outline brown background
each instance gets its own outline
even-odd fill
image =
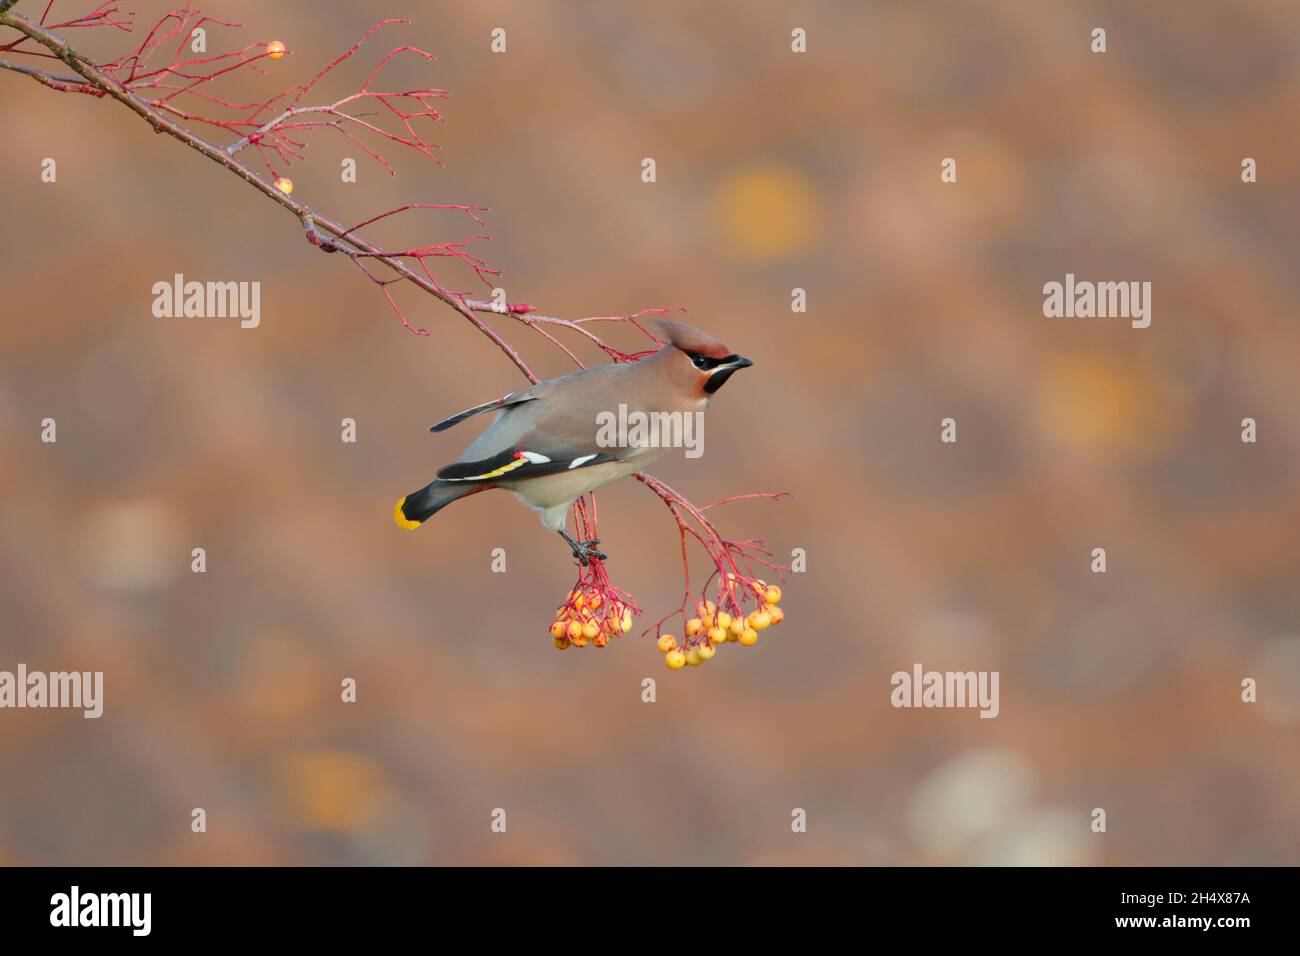
[[[339,184],[338,161],[357,150],[322,135],[291,171],[299,197],[349,222],[412,199],[491,205],[484,250],[511,297],[568,317],[674,304],[756,362],[713,403],[703,460],[666,459],[657,472],[700,503],[740,491],[788,489],[791,501],[738,503],[720,516],[726,532],[808,550],[808,572],[789,581],[783,628],[698,670],[670,675],[648,638],[557,654],[544,630],[573,576],[561,544],[506,496],[458,503],[417,534],[393,528],[391,503],[456,455],[478,427],[432,437],[429,422],[519,385],[518,373],[462,320],[420,295],[402,300],[435,337],[411,337],[357,271],[308,247],[293,220],[228,174],[113,105],[0,74],[0,668],[105,670],[106,715],[96,722],[67,711],[0,711],[0,861],[11,864],[274,863],[1296,863],[1300,826],[1300,542],[1296,216],[1300,206],[1300,10],[1292,3],[220,3],[211,12],[245,22],[237,43],[282,38],[295,53],[272,67],[275,87],[306,78],[379,17],[411,14],[325,90],[341,95],[389,48],[409,42],[439,54],[431,69],[402,64],[393,76],[453,91],[436,139],[446,168],[390,150],[396,178],[362,159],[358,184]],[[602,530],[616,579],[658,617],[680,594],[674,530],[659,501],[634,482],[601,492]],[[919,661],[929,668],[1001,671],[1001,715],[891,709],[888,676]],[[195,279],[262,281],[262,327],[151,316],[151,285],[178,272]],[[1064,276],[1153,282],[1153,324],[1043,318],[1041,287]],[[429,216],[404,241],[462,238],[460,221]],[[515,326],[508,332],[551,375],[565,363]],[[128,37],[82,33],[83,48],[117,53]],[[1109,53],[1089,53],[1091,27],[1108,28]],[[1239,702],[1242,677],[1260,681],[1260,703]],[[939,183],[942,157],[958,158],[958,184]],[[789,52],[791,27],[808,29],[809,53]],[[359,703],[338,702],[344,676],[359,680]],[[488,53],[494,26],[508,29],[508,54]],[[338,441],[342,417],[359,421],[357,445]],[[1241,157],[1258,159],[1260,182],[1240,182]],[[1091,548],[1108,549],[1107,574],[1089,573]],[[491,548],[507,549],[509,573],[490,573]],[[208,833],[190,833],[190,808],[207,809]],[[1088,831],[1091,808],[1108,810],[1107,834]],[[1244,416],[1259,421],[1258,444],[1238,440]],[[642,157],[657,158],[658,183],[639,182]],[[57,158],[57,184],[39,182],[41,158]],[[945,416],[958,420],[957,445],[937,440]],[[44,417],[58,419],[58,444],[38,441]],[[789,311],[793,287],[808,289],[808,314]],[[790,832],[791,808],[808,810],[808,834]],[[189,572],[194,546],[208,549],[208,573]],[[657,704],[640,702],[644,676],[659,679]],[[508,810],[508,833],[489,832],[494,807]],[[139,2],[140,23],[165,8]]]

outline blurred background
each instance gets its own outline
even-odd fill
[[[445,167],[391,148],[392,178],[343,139],[319,134],[290,174],[298,197],[348,223],[413,200],[489,205],[485,256],[510,298],[567,318],[673,305],[756,363],[713,402],[703,459],[665,458],[655,472],[700,504],[743,491],[790,490],[793,499],[735,503],[717,514],[724,533],[807,551],[807,571],[787,581],[784,625],[700,668],[670,674],[648,636],[557,653],[546,631],[575,574],[560,542],[504,494],[459,502],[416,534],[394,528],[391,504],[456,456],[481,425],[431,436],[430,422],[521,385],[517,370],[462,318],[411,289],[397,295],[427,339],[408,334],[359,271],[308,246],[296,221],[233,177],[114,105],[0,73],[0,483],[0,669],[105,671],[105,713],[0,711],[0,862],[7,864],[1297,864],[1300,844],[1300,416],[1297,240],[1300,176],[1300,8],[1289,2],[1060,3],[294,2],[205,6],[244,29],[210,31],[210,50],[280,38],[294,53],[239,90],[273,90],[308,78],[382,16],[415,18],[381,34],[321,92],[350,93],[385,51],[409,43],[437,53],[437,64],[395,63],[392,86],[434,84],[452,92],[434,139]],[[676,530],[657,498],[633,481],[599,494],[610,571],[655,620],[681,599]],[[1153,325],[1043,318],[1041,286],[1070,272],[1082,279],[1152,281]],[[928,669],[1001,671],[1001,714],[891,708],[889,676],[919,661]],[[188,279],[262,282],[262,323],[153,317],[151,286],[180,272]],[[434,214],[392,227],[393,243],[463,239],[463,220]],[[546,376],[568,361],[532,332],[497,321]],[[83,30],[80,48],[108,57],[128,49],[126,34]],[[171,5],[139,0],[136,22],[150,24]],[[358,183],[339,183],[344,156],[358,157]],[[942,158],[958,159],[958,183],[940,183]],[[1259,681],[1259,703],[1240,702],[1242,678]],[[1108,573],[1090,573],[1092,548],[1107,548]],[[1257,419],[1259,443],[1240,442],[1242,418]],[[958,443],[939,443],[944,417],[957,419]],[[1095,26],[1107,28],[1107,54],[1089,52]],[[473,277],[447,269],[447,285],[473,291]],[[339,701],[344,677],[357,679],[358,703]],[[207,573],[190,573],[192,548],[206,548]],[[807,30],[807,54],[790,52],[792,28]],[[508,811],[507,834],[490,832],[492,809]],[[207,833],[189,831],[193,807],[207,810]],[[1258,183],[1241,182],[1242,158],[1258,161]],[[357,420],[357,443],[340,442],[341,419]],[[58,160],[57,183],[40,182],[43,158]],[[657,183],[640,182],[642,158],[657,160]],[[808,811],[807,834],[791,833],[792,809]],[[45,417],[57,419],[57,444],[39,441]],[[493,28],[506,29],[507,53],[489,52]],[[807,289],[808,312],[791,313],[793,288]],[[644,677],[658,680],[657,703],[641,702]],[[1107,833],[1089,831],[1095,807],[1107,811]]]

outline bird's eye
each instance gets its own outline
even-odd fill
[[[714,361],[705,355],[691,355],[692,364],[699,370],[706,370],[712,367]]]

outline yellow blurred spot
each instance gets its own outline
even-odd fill
[[[714,197],[714,217],[716,225],[731,252],[743,258],[765,260],[794,256],[806,251],[819,240],[823,227],[824,213],[821,199],[812,183],[798,171],[782,166],[767,166],[746,171],[731,177],[721,184]]]
[[[376,763],[361,754],[339,749],[317,749],[296,752],[280,758],[273,768],[272,780],[277,801],[282,811],[297,825],[307,829],[346,832],[363,828],[380,814],[389,800],[389,790],[385,773]]]
[[[1072,352],[1053,357],[1047,364],[1039,386],[1037,406],[1041,427],[1061,442],[1082,453],[1142,458],[1162,451],[1176,438],[1187,422],[1187,399],[1180,389],[1157,369],[1132,358],[1099,352]]]

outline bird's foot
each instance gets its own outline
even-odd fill
[[[594,557],[603,561],[607,559],[607,555],[598,550],[593,546],[599,544],[599,539],[594,539],[589,541],[582,541],[576,542],[573,548],[573,555],[584,567],[589,565],[590,559]]]
[[[589,565],[591,557],[607,561],[607,555],[593,547],[601,542],[598,538],[585,541],[577,541],[566,532],[561,529],[560,533],[570,546],[574,557],[585,567]]]

